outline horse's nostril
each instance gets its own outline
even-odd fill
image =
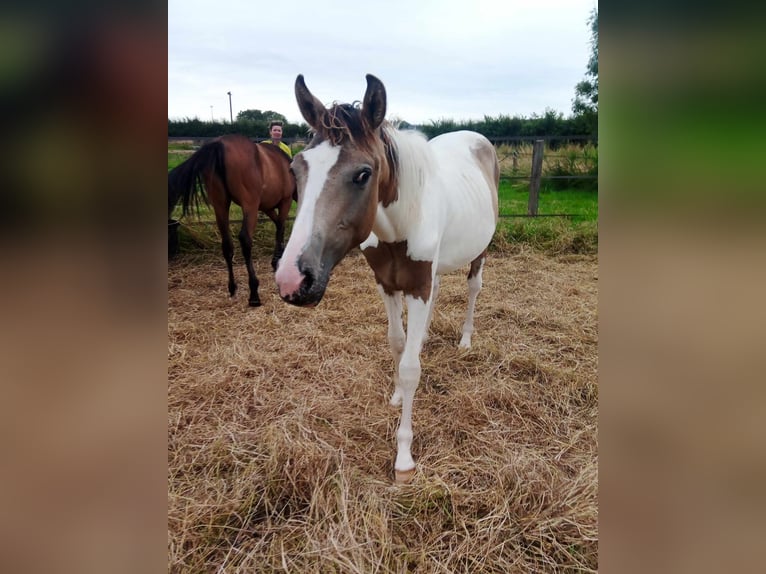
[[[302,282],[302,290],[307,293],[311,288],[314,282],[314,277],[313,273],[309,270],[304,270],[304,278]]]

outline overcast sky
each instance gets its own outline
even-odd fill
[[[229,120],[229,90],[234,118],[241,109],[275,110],[294,123],[303,122],[293,94],[296,75],[302,73],[310,90],[322,103],[361,101],[366,87],[365,74],[372,73],[383,81],[388,95],[388,119],[400,119],[415,124],[443,119],[466,120],[500,115],[521,116],[542,115],[548,107],[569,116],[576,83],[584,79],[590,51],[589,15],[597,0],[367,0],[354,2],[331,0],[168,0],[168,118],[176,119],[190,118]]]

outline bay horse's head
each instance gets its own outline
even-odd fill
[[[368,74],[366,92],[361,105],[339,104],[326,108],[307,88],[302,75],[298,75],[295,84],[296,100],[303,116],[314,132],[312,142],[293,159],[292,166],[296,179],[298,195],[298,211],[291,235],[275,277],[282,299],[296,305],[315,305],[321,300],[333,269],[348,252],[366,239],[372,230],[379,201],[386,203],[395,195],[396,163],[392,145],[381,128],[386,113],[386,91],[380,79]]]

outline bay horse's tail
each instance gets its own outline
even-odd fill
[[[202,174],[207,171],[212,171],[222,182],[227,195],[229,195],[224,157],[224,145],[219,139],[205,144],[185,161],[168,173],[168,217],[180,199],[182,201],[184,217],[190,212],[193,205],[199,215],[200,199],[209,206],[209,202],[202,178]]]

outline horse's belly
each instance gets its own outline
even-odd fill
[[[477,257],[486,249],[490,242],[494,233],[494,225],[490,224],[489,226],[484,226],[480,229],[473,229],[471,233],[462,237],[456,236],[445,237],[441,244],[437,268],[437,273],[441,274],[448,273],[466,266]]]
[[[437,269],[437,273],[447,273],[467,265],[477,257],[485,250],[492,239],[496,228],[496,219],[491,197],[493,191],[482,186],[477,186],[469,191],[465,191],[461,199],[454,201],[454,207],[445,213],[444,225],[440,243]]]

